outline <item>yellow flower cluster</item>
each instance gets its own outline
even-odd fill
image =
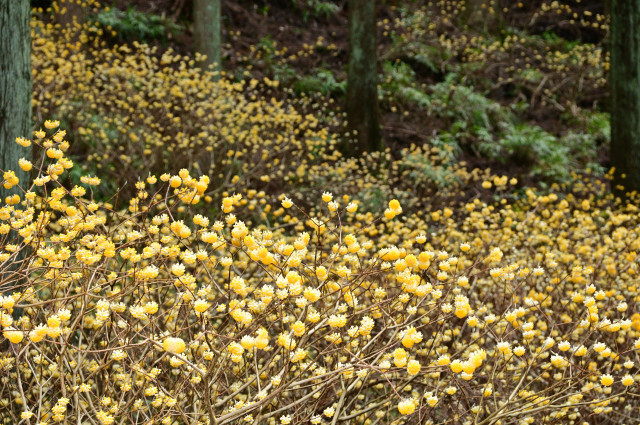
[[[507,186],[508,178],[462,166],[444,167],[434,149],[410,146],[395,161],[389,151],[349,159],[333,153],[333,136],[317,120],[270,96],[270,82],[214,82],[184,58],[169,50],[158,57],[148,45],[104,47],[95,31],[88,33],[88,50],[74,53],[73,45],[55,42],[58,27],[34,20],[35,103],[43,112],[75,117],[78,140],[96,143],[90,157],[100,176],[79,171],[70,158],[66,134],[53,119],[34,135],[15,140],[22,147],[37,146],[43,157],[36,161],[20,160],[15,166],[33,172],[33,181],[16,181],[11,170],[3,170],[3,184],[24,189],[0,207],[1,254],[0,343],[11,348],[0,353],[0,418],[5,424],[24,421],[59,422],[223,424],[332,421],[359,424],[412,422],[509,423],[577,423],[587,417],[622,422],[639,404],[636,395],[640,341],[638,262],[640,223],[637,204],[613,199],[605,190],[607,181],[577,179],[571,187],[554,187],[546,194],[529,189],[516,193]],[[418,199],[408,184],[416,158],[445,175],[438,203]],[[463,196],[462,186],[496,192],[497,202]],[[117,177],[136,182],[115,198],[106,186]],[[367,164],[386,164],[373,173]]]
[[[185,385],[194,390],[204,381],[216,391],[210,400],[219,406],[221,418],[239,418],[271,411],[269,394],[273,388],[295,388],[302,380],[311,384],[309,395],[319,399],[323,391],[343,391],[334,379],[344,379],[365,398],[316,410],[318,414],[353,415],[365,422],[370,404],[377,405],[376,415],[393,417],[393,404],[403,416],[430,409],[449,409],[438,400],[463,397],[477,406],[467,414],[496,419],[528,407],[543,406],[565,396],[544,382],[562,381],[569,369],[578,386],[563,410],[567,416],[587,411],[607,413],[612,392],[635,385],[636,364],[627,353],[640,348],[640,333],[624,315],[639,296],[635,285],[621,279],[637,274],[634,251],[639,248],[628,227],[634,222],[627,204],[622,211],[595,198],[589,203],[609,210],[607,218],[585,207],[579,191],[566,197],[529,195],[517,208],[495,209],[477,200],[463,206],[463,232],[450,207],[443,208],[426,238],[434,214],[413,215],[403,221],[387,218],[375,232],[366,232],[368,214],[329,208],[314,212],[317,222],[328,223],[341,217],[338,232],[325,225],[288,235],[280,228],[250,227],[231,212],[241,210],[242,195],[224,196],[221,216],[212,220],[198,213],[188,218],[192,201],[181,196],[180,186],[199,181],[184,173],[137,185],[139,203],[124,214],[84,198],[88,192],[78,185],[69,191],[53,178],[31,196],[5,209],[4,221],[17,222],[21,239],[3,247],[9,253],[37,246],[21,269],[29,284],[15,281],[12,295],[1,298],[3,335],[12,344],[34,347],[17,357],[19,371],[46,364],[46,373],[28,376],[33,385],[51,376],[64,376],[73,383],[72,371],[78,366],[91,377],[103,369],[114,382],[100,394],[134,394],[137,387],[150,401],[150,408],[132,398],[134,410],[167,417],[172,402],[193,409],[192,400],[175,391]],[[91,346],[72,346],[66,363],[51,363],[44,355],[55,346],[41,343],[73,341],[77,334],[85,341],[100,341],[98,350],[115,363],[107,370],[89,356],[78,362],[74,353],[90,353]],[[612,231],[610,252],[623,249],[620,265],[600,247],[604,267],[581,266],[583,257],[593,252],[584,241],[584,232]],[[117,404],[94,401],[96,417],[105,424],[128,416]],[[98,381],[90,378],[68,388],[89,405]],[[58,401],[44,417],[56,420],[78,413]],[[166,197],[139,196],[159,181],[167,182]],[[492,396],[505,401],[504,409],[493,410],[482,401]],[[540,383],[510,379],[534,371],[541,375]],[[457,389],[461,382],[480,389],[476,396]],[[391,381],[383,401],[375,401],[375,394],[386,389],[379,379]],[[399,201],[391,200],[388,207],[396,215],[403,211]],[[533,257],[512,246],[536,246]],[[17,306],[26,312],[18,321],[10,314]],[[602,309],[608,299],[616,299],[616,310]],[[282,401],[295,411],[298,401],[293,397]],[[262,388],[254,398],[247,390],[255,384]],[[25,395],[19,402],[32,406],[33,398]],[[570,240],[580,242],[575,250],[566,250]],[[218,386],[223,378],[233,383],[228,389]],[[494,375],[489,385],[480,378],[490,372]],[[517,403],[507,401],[514,391],[520,395]],[[585,277],[600,276],[597,286]],[[98,226],[114,229],[105,235]],[[322,201],[335,202],[327,192]],[[60,161],[66,157],[49,157],[45,160]],[[185,205],[179,213],[170,206]],[[591,350],[583,344],[592,338]],[[404,235],[401,245],[394,235]]]
[[[220,201],[219,192],[234,189],[240,183],[254,188],[279,186],[291,179],[302,180],[311,162],[329,155],[340,157],[334,149],[336,140],[314,115],[299,112],[310,109],[311,99],[276,100],[272,92],[273,83],[270,79],[236,81],[232,78],[213,79],[210,71],[201,70],[192,58],[168,49],[161,55],[156,47],[138,44],[108,47],[103,38],[103,29],[87,23],[75,30],[76,36],[72,36],[71,31],[49,22],[46,11],[35,11],[32,23],[33,103],[43,114],[65,117],[77,130],[75,136],[80,143],[91,147],[84,166],[85,170],[97,170],[102,178],[117,182],[121,194],[135,195],[134,187],[124,182],[136,181],[141,168],[161,175],[164,170],[185,168],[179,174],[170,177],[171,189],[184,189],[182,196],[189,198],[194,190],[211,183],[218,189],[205,197],[207,201]],[[187,170],[201,173],[206,180],[190,183]],[[101,178],[93,176],[82,176],[83,184],[98,186]],[[62,156],[62,149],[52,147],[46,151],[49,158]],[[44,124],[45,129],[56,129],[60,122],[51,120]],[[6,176],[4,185],[13,186],[17,181]],[[20,137],[19,143],[26,146],[31,141]],[[81,40],[82,49],[77,49],[76,40]],[[287,150],[287,160],[280,157]],[[224,211],[230,208],[225,200]],[[25,161],[23,169],[31,167]],[[106,189],[96,188],[99,194]]]

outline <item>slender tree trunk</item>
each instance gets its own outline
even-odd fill
[[[31,62],[30,5],[29,0],[0,0],[0,179],[7,170],[13,170],[18,178],[20,187],[29,187],[29,173],[22,171],[18,164],[20,158],[32,159],[32,152],[14,142],[17,137],[32,138],[31,113]],[[25,257],[25,250],[21,249],[13,259],[8,269],[0,270],[0,294],[9,292],[21,281],[9,275],[19,269]],[[0,184],[0,204],[4,204],[5,196],[21,193],[17,186],[7,190]],[[13,241],[18,235],[12,230],[8,235],[0,235],[0,246],[8,239]]]
[[[206,59],[199,64],[204,68],[212,66],[215,71],[221,71],[221,0],[194,0],[194,30],[195,46],[196,52],[206,55]],[[219,72],[214,78],[219,78]]]
[[[357,132],[358,147],[360,151],[379,151],[384,149],[382,138],[378,105],[377,75],[376,34],[376,25],[375,0],[349,0],[349,55],[346,110],[350,130]]]
[[[624,191],[617,187],[613,189],[620,195],[627,191],[640,190],[640,0],[611,0],[611,45],[610,50],[611,56],[610,79],[611,101],[610,111],[611,115],[611,156],[612,166],[616,169],[614,181],[615,186],[624,185]]]
[[[18,160],[23,157],[30,159],[30,152],[14,142],[17,137],[31,138],[31,66],[30,5],[28,0],[0,0],[0,171],[13,170],[19,179],[21,185],[27,184],[29,175],[18,167]],[[1,187],[2,201],[7,194],[19,193],[15,188],[8,191]]]

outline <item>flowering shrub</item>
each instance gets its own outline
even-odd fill
[[[246,226],[241,195],[224,197],[219,216],[209,218],[192,212],[209,189],[209,178],[192,176],[187,170],[139,180],[127,210],[116,210],[93,199],[99,177],[83,176],[81,185],[66,187],[64,176],[73,170],[64,131],[55,131],[58,122],[48,120],[33,140],[17,138],[19,145],[38,144],[44,155],[37,163],[21,160],[19,166],[34,171],[33,182],[19,182],[5,169],[3,185],[22,187],[22,194],[7,198],[0,211],[2,242],[1,320],[4,350],[0,356],[0,402],[3,422],[190,423],[390,423],[395,421],[486,423],[531,423],[537,421],[574,421],[588,416],[615,415],[639,408],[635,392],[640,330],[637,281],[638,217],[634,204],[621,204],[604,195],[602,182],[575,186],[575,193],[538,195],[529,189],[519,201],[489,206],[478,199],[425,214],[408,213],[395,198],[378,214],[360,212],[357,201],[344,202],[326,191],[310,216],[285,196],[279,206],[287,212],[270,225]],[[511,182],[499,177],[483,182],[483,190],[505,195]]]
[[[64,116],[69,135],[54,120],[16,143],[41,153],[37,162],[26,155],[14,167],[31,172],[32,181],[21,181],[12,170],[1,170],[4,188],[21,190],[0,206],[0,418],[3,423],[180,424],[460,423],[467,424],[625,422],[640,408],[637,389],[640,324],[637,253],[640,248],[638,206],[608,196],[606,181],[572,178],[573,183],[542,194],[487,170],[467,170],[447,148],[411,146],[400,152],[344,158],[333,151],[334,137],[318,119],[301,111],[314,105],[270,99],[277,82],[221,79],[218,83],[170,50],[161,55],[144,45],[104,48],[97,28],[85,27],[80,38],[63,32],[67,43],[55,42],[58,27],[34,20],[34,103],[37,116]],[[73,161],[87,158],[84,171]],[[127,180],[129,190],[114,191]]]
[[[220,200],[222,192],[241,186],[267,190],[281,187],[287,180],[303,181],[308,164],[330,157],[340,157],[335,150],[335,137],[311,114],[302,112],[311,108],[311,100],[277,100],[273,91],[278,81],[249,79],[238,81],[226,77],[215,82],[211,72],[196,67],[197,59],[179,55],[170,48],[160,54],[158,48],[134,42],[130,45],[108,46],[101,38],[103,28],[87,25],[75,30],[81,35],[71,37],[43,19],[35,18],[32,23],[34,81],[33,100],[36,116],[60,116],[74,131],[75,144],[69,156],[82,160],[84,172],[99,173],[110,185],[102,196],[117,188],[130,195],[135,193],[132,183],[141,175],[158,174],[167,169],[182,169],[210,175],[212,186],[211,197]],[[82,39],[82,49],[64,38]]]
[[[182,169],[209,176],[210,184],[204,200],[215,205],[234,192],[246,196],[240,202],[249,204],[251,210],[245,220],[287,217],[282,208],[272,208],[265,203],[287,189],[298,205],[307,209],[313,207],[308,197],[317,195],[317,187],[333,187],[342,194],[360,200],[366,212],[378,211],[390,197],[398,197],[406,206],[413,206],[417,194],[436,203],[465,186],[478,185],[491,174],[479,170],[471,171],[455,161],[454,155],[445,148],[411,146],[396,153],[368,154],[358,159],[344,158],[337,149],[338,140],[329,128],[342,126],[341,115],[326,111],[332,104],[319,105],[311,98],[291,98],[286,91],[276,92],[278,81],[249,79],[237,81],[228,76],[214,82],[211,72],[200,70],[193,58],[179,55],[169,48],[161,54],[157,48],[142,44],[110,46],[102,39],[104,28],[87,25],[75,28],[79,36],[47,22],[44,15],[37,14],[32,23],[34,82],[33,100],[36,116],[57,116],[70,130],[71,146],[66,155],[81,165],[72,170],[70,180],[77,184],[82,174],[100,174],[103,183],[93,189],[96,200],[110,199],[117,191],[119,198],[136,195],[135,181],[141,176]],[[80,39],[82,48],[71,41]],[[210,204],[199,209],[209,211]]]

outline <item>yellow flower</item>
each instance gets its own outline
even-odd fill
[[[60,326],[61,322],[60,318],[56,315],[53,315],[47,319],[47,325],[50,327],[55,327]]]
[[[66,130],[60,130],[54,134],[52,138],[56,143],[61,143],[66,135]]]
[[[430,395],[426,397],[427,401],[427,403],[430,407],[434,407],[436,406],[438,402],[438,398],[432,395]]]
[[[111,354],[111,358],[116,361],[119,361],[125,358],[126,358],[127,354],[122,350],[116,350]]]
[[[24,158],[20,158],[22,159],[19,159],[19,164],[20,168],[24,171],[30,171],[32,168],[32,163]]]
[[[179,354],[183,353],[186,349],[186,345],[183,339],[175,337],[167,337],[163,342],[163,349],[168,352],[172,354]]]
[[[207,301],[202,299],[199,299],[194,302],[194,308],[198,313],[202,313],[206,311],[210,306],[210,305]]]
[[[467,318],[467,323],[471,328],[478,326],[479,322],[478,318],[475,316],[471,316]]]
[[[412,360],[408,362],[407,367],[407,371],[409,375],[416,375],[420,372],[421,368],[420,362],[416,360]]]
[[[100,185],[101,179],[97,177],[83,176],[81,176],[80,179],[82,183],[94,186]]]
[[[4,172],[3,177],[4,181],[5,180],[3,185],[5,189],[9,189],[18,184],[19,180],[14,171],[9,170],[9,171]]]
[[[412,414],[415,410],[415,404],[413,399],[405,399],[398,404],[398,411],[403,415],[407,415]]]
[[[588,351],[586,347],[583,345],[579,345],[581,346],[577,347],[574,353],[574,355],[580,357],[580,356],[584,356],[587,352]]]
[[[153,301],[149,302],[148,302],[143,306],[145,313],[153,315],[154,314],[158,311],[159,307],[157,303]]]
[[[488,397],[492,395],[493,393],[493,389],[491,384],[487,384],[483,392],[483,396],[486,397]]]
[[[254,347],[255,343],[255,338],[249,335],[244,335],[246,336],[243,336],[240,342],[241,346],[246,350],[250,350]]]
[[[31,141],[25,138],[21,137],[17,137],[15,140],[15,142],[21,146],[25,147],[29,147],[31,145]]]
[[[3,333],[3,336],[7,339],[12,343],[16,344],[20,343],[23,339],[24,337],[24,333],[20,330],[15,329],[11,328],[6,328]]]
[[[329,318],[328,323],[330,327],[344,327],[346,324],[346,316],[340,314],[338,315],[331,315]]]
[[[236,355],[241,355],[244,351],[244,349],[241,344],[236,342],[232,342],[227,348],[227,349],[231,354]]]
[[[613,377],[611,375],[607,374],[601,376],[600,382],[602,385],[607,387],[611,385],[614,381]]]
[[[35,343],[40,342],[47,334],[47,327],[43,325],[38,325],[38,326],[30,331],[28,335],[30,340]]]
[[[294,335],[298,337],[300,337],[305,333],[306,329],[304,323],[300,321],[297,321],[291,325],[291,329]]]
[[[449,365],[450,361],[450,357],[448,355],[444,354],[445,355],[441,355],[437,360],[438,365],[443,366]]]
[[[4,312],[0,311],[0,326],[5,327],[10,327],[13,323],[13,319],[11,315]]]
[[[180,187],[182,183],[182,179],[178,176],[172,176],[169,181],[172,188],[176,188]]]
[[[30,419],[34,414],[34,413],[29,411],[25,411],[21,413],[21,419],[26,420]]]
[[[170,226],[171,231],[179,237],[183,239],[189,238],[191,235],[191,230],[186,226],[182,220],[178,220],[180,221],[172,222]]]
[[[551,363],[557,368],[563,368],[567,366],[568,365],[568,361],[563,357],[559,355],[555,355],[551,357]]]

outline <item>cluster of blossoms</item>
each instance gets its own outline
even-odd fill
[[[30,143],[45,147],[31,183],[18,181],[22,191],[17,203],[9,195],[0,211],[0,220],[11,230],[2,234],[3,275],[0,321],[3,337],[12,348],[0,355],[3,374],[0,396],[4,420],[82,421],[91,416],[103,424],[140,421],[209,423],[310,421],[317,424],[337,420],[359,423],[407,418],[461,417],[463,422],[562,418],[571,421],[636,405],[630,388],[637,384],[640,325],[637,254],[640,221],[634,204],[619,204],[602,194],[585,201],[580,188],[567,196],[527,194],[515,207],[503,203],[500,209],[477,200],[423,214],[406,215],[397,199],[389,200],[387,212],[377,217],[358,211],[358,201],[348,198],[340,203],[327,191],[310,215],[292,203],[289,215],[272,215],[273,224],[253,225],[238,218],[246,205],[241,194],[224,194],[219,215],[211,218],[195,212],[208,190],[207,178],[194,178],[185,169],[174,175],[150,176],[136,184],[137,192],[124,210],[92,198],[91,182],[66,186],[57,165],[71,162],[64,153],[69,148],[56,122],[46,122],[51,138],[41,133]],[[48,149],[59,149],[64,155],[48,155]],[[41,397],[44,385],[52,396]]]
[[[205,174],[215,189],[209,191],[205,202],[218,201],[221,191],[245,187],[280,187],[288,180],[305,178],[299,170],[305,170],[316,156],[335,155],[335,136],[322,126],[315,115],[299,112],[310,108],[311,100],[291,99],[285,103],[274,98],[274,82],[268,79],[256,80],[214,79],[209,71],[201,70],[192,57],[180,55],[170,48],[160,54],[157,48],[135,42],[130,45],[109,46],[105,41],[106,28],[86,23],[81,28],[63,30],[50,20],[48,12],[35,10],[32,21],[33,105],[44,114],[63,117],[78,130],[73,134],[78,143],[88,148],[85,168],[99,171],[105,181],[116,182],[121,194],[134,197],[135,187],[123,183],[136,181],[142,169],[160,175],[166,170],[190,169]],[[94,0],[76,0],[85,4],[87,15],[100,13]],[[182,175],[173,175],[169,182],[172,188],[184,186]],[[97,185],[101,180],[95,176],[83,176],[83,183]],[[108,195],[106,187],[95,187],[99,194]],[[10,186],[16,183],[6,174],[5,185]],[[63,155],[60,149],[48,151],[48,155]],[[74,40],[82,41],[82,49],[78,49]],[[21,144],[29,143],[28,139],[21,138]],[[25,162],[23,169],[32,166]]]
[[[4,189],[13,191],[0,208],[0,344],[7,349],[0,352],[0,419],[5,423],[159,423],[163,424],[302,423],[578,423],[593,417],[622,422],[637,409],[638,356],[640,332],[638,260],[640,225],[637,206],[607,197],[602,181],[578,181],[573,188],[542,195],[530,189],[512,197],[516,180],[445,163],[436,148],[410,146],[394,161],[389,152],[344,159],[333,150],[334,138],[315,118],[271,97],[272,82],[214,80],[170,50],[160,55],[147,46],[88,49],[73,54],[73,45],[55,42],[56,27],[34,20],[34,103],[41,111],[74,117],[78,140],[96,144],[89,158],[101,175],[83,175],[72,162],[65,133],[53,119],[31,137],[19,137],[17,145],[42,151],[42,160],[20,159],[13,170],[1,170]],[[442,176],[442,184],[454,191],[465,185],[483,193],[481,198],[458,194],[429,211],[408,181],[433,184],[425,170]],[[124,177],[136,182],[113,198],[107,184]],[[489,50],[499,56],[519,44],[511,38]],[[289,181],[321,191],[287,190]],[[138,179],[138,159],[152,174]],[[480,39],[459,44],[460,49],[482,45]],[[269,196],[287,189],[275,203]]]

